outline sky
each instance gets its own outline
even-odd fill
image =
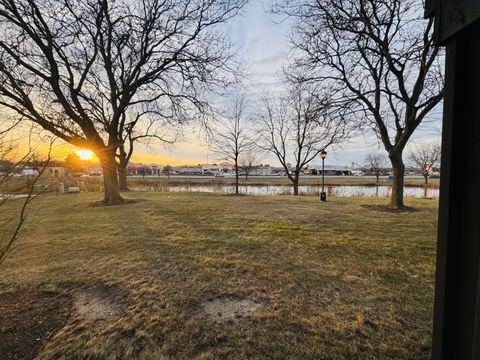
[[[244,67],[247,75],[243,85],[249,99],[256,99],[262,90],[274,92],[279,86],[278,75],[288,58],[289,51],[288,36],[291,24],[286,20],[267,12],[265,3],[260,0],[251,0],[242,16],[237,17],[224,26],[222,30],[229,35],[236,58]],[[209,148],[202,130],[191,127],[185,129],[185,141],[178,143],[173,147],[167,149],[161,146],[149,147],[150,148],[140,147],[132,159],[133,161],[146,162],[157,162],[161,163],[166,161],[175,164],[192,164],[212,162],[223,162]],[[266,155],[261,161],[265,163],[277,164],[276,158]]]
[[[243,63],[248,76],[244,84],[248,97],[255,100],[262,91],[274,92],[279,89],[279,74],[283,66],[287,64],[291,49],[288,41],[292,23],[290,19],[283,18],[266,11],[267,1],[257,0],[251,0],[243,15],[236,18],[221,28],[230,36],[237,59]],[[221,162],[209,149],[203,130],[193,127],[186,127],[184,140],[168,148],[160,144],[153,144],[149,146],[138,145],[132,158],[132,162],[178,165]],[[326,164],[347,165],[351,163],[364,164],[367,153],[378,150],[383,151],[374,135],[366,133],[355,137],[340,147],[330,149]],[[432,121],[421,125],[411,140],[411,144],[424,142],[439,141],[440,127],[441,109],[437,109]],[[58,158],[65,158],[68,153],[72,151],[72,147],[68,145],[57,145],[56,154]],[[265,155],[260,162],[278,166],[279,162],[271,155]]]

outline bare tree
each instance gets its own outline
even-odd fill
[[[341,118],[330,113],[330,100],[320,89],[304,84],[296,84],[291,87],[287,96],[274,99],[265,96],[263,100],[263,109],[259,115],[261,128],[259,142],[261,147],[275,155],[283,167],[294,188],[294,195],[298,195],[299,179],[301,173],[305,166],[311,162],[323,150],[344,140],[347,134],[344,122]],[[289,164],[290,157],[292,161],[293,175]]]
[[[240,11],[246,1],[220,0],[144,0],[138,1],[106,0],[0,0],[0,105],[21,115],[24,120],[33,121],[56,136],[73,145],[93,150],[99,159],[103,170],[105,204],[123,203],[119,190],[115,157],[126,129],[132,126],[127,112],[144,113],[166,108],[181,109],[183,114],[189,114],[202,106],[201,93],[229,81],[223,72],[232,72],[228,42],[215,26],[230,19]]]
[[[16,146],[10,142],[5,140],[7,132],[0,130],[0,208],[9,201],[21,201],[20,210],[10,219],[3,217],[2,222],[10,223],[10,220],[14,221],[13,230],[4,238],[0,237],[0,265],[5,259],[9,251],[18,239],[22,227],[26,219],[28,207],[36,197],[42,193],[42,191],[36,191],[36,186],[50,163],[53,141],[50,141],[48,153],[46,158],[40,161],[38,155],[30,145],[29,149],[21,157],[16,150]],[[27,169],[31,171],[31,175],[22,177],[20,181],[15,175],[19,175]]]
[[[439,165],[441,157],[441,148],[440,144],[432,144],[424,143],[426,144],[421,144],[414,147],[410,150],[408,158],[413,168],[417,171],[421,173],[425,180],[425,184],[428,185],[428,180],[435,168]]]
[[[163,173],[167,174],[167,178],[169,179],[170,178],[170,174],[171,174],[173,170],[172,166],[171,166],[167,164],[163,169]]]
[[[383,153],[376,152],[372,152],[367,155],[366,160],[366,167],[375,174],[377,185],[379,182],[379,177],[384,169],[387,167],[388,161],[386,157]]]
[[[245,173],[245,179],[248,180],[249,175],[255,170],[256,166],[260,160],[259,150],[257,149],[250,149],[244,153],[240,158],[239,165],[240,163],[240,167]]]
[[[226,112],[225,119],[218,125],[216,130],[212,133],[211,146],[212,151],[225,160],[229,162],[234,166],[235,172],[235,194],[239,196],[239,169],[240,165],[239,161],[241,156],[253,146],[251,130],[251,120],[248,111],[248,105],[244,94],[235,94],[232,103],[232,108]]]
[[[361,126],[371,128],[381,140],[391,162],[394,177],[390,207],[403,208],[404,166],[402,154],[409,139],[416,129],[443,98],[443,82],[442,69],[439,62],[439,48],[434,46],[432,38],[433,20],[424,20],[422,3],[414,0],[307,0],[283,1],[279,0],[275,10],[294,16],[297,20],[292,37],[292,42],[298,55],[293,65],[294,72],[293,77],[303,81],[330,83],[339,90],[335,103],[350,107],[352,121],[359,121]]]

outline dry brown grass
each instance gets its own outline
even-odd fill
[[[13,309],[9,301],[0,305],[12,316],[17,316],[17,328],[29,328],[34,337],[42,329],[35,329],[35,319],[24,314],[48,311],[34,306],[32,299],[23,305],[22,298],[37,297],[36,303],[43,304],[42,294],[58,294],[65,317],[49,336],[39,336],[41,344],[35,350],[38,359],[286,359],[428,359],[430,354],[437,203],[431,200],[409,200],[408,204],[419,212],[395,214],[367,210],[361,206],[383,204],[386,199],[363,199],[331,198],[329,202],[321,204],[314,197],[238,197],[192,193],[129,193],[127,197],[144,200],[124,206],[90,207],[100,194],[44,195],[36,202],[18,244],[0,269],[0,299],[12,299],[11,292],[23,293]],[[200,315],[206,300],[217,298],[253,299],[261,305],[251,317],[221,322]],[[85,310],[94,305],[96,317],[88,316],[75,305],[79,300]],[[13,201],[9,206],[11,212],[15,206]]]

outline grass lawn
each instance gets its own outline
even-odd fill
[[[109,207],[90,206],[101,194],[43,195],[32,205],[29,218],[17,245],[0,268],[0,353],[2,358],[79,359],[428,359],[430,355],[433,297],[437,202],[433,200],[408,200],[407,204],[420,211],[409,213],[388,213],[365,209],[361,205],[386,203],[386,199],[329,198],[329,202],[320,204],[316,197],[240,197],[194,193],[127,193],[127,197],[140,200],[133,204]],[[1,209],[4,216],[19,204],[13,201]]]

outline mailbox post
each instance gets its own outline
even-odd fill
[[[441,175],[441,187],[438,234],[432,359],[438,360],[455,359],[469,360],[480,359],[480,19],[480,0],[428,0],[426,4],[426,16],[435,18],[435,39],[438,45],[446,47],[446,64]]]

